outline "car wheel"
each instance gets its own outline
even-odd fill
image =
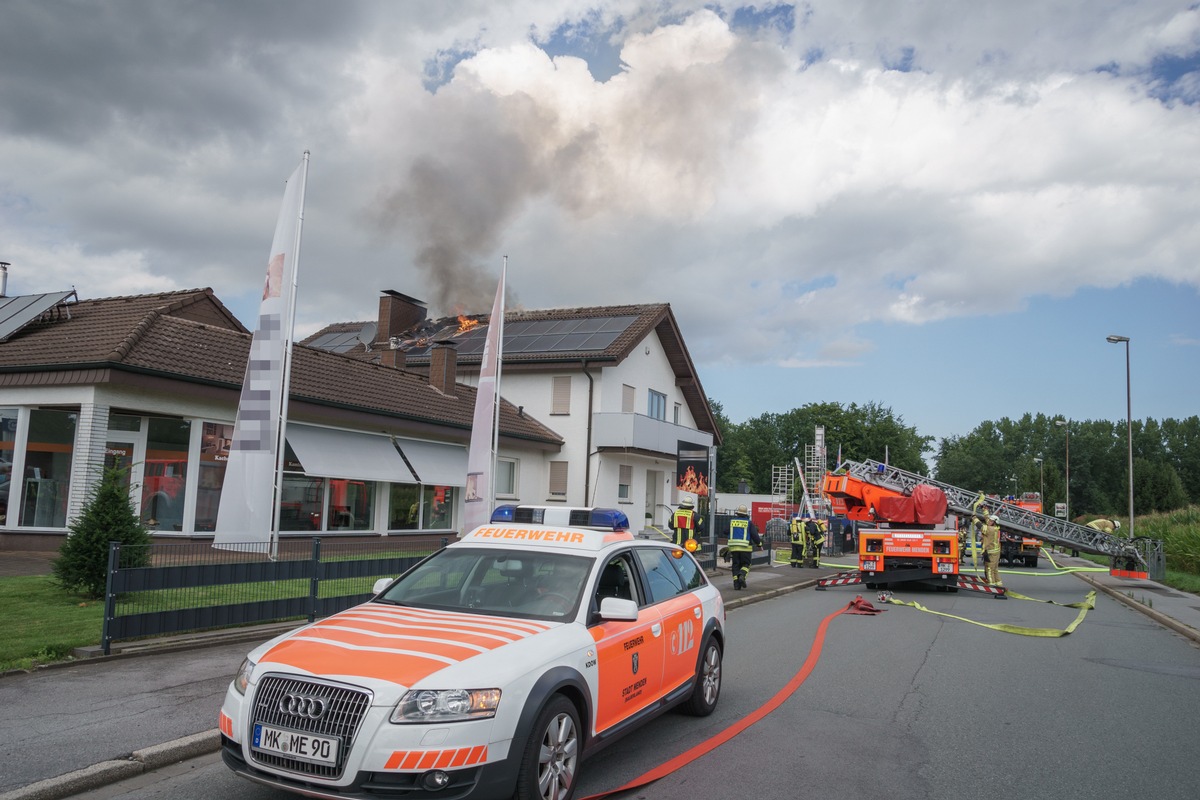
[[[684,711],[693,716],[708,716],[715,708],[719,699],[721,684],[722,652],[719,644],[714,637],[709,637],[704,646],[703,656],[700,662],[693,691],[683,707]]]
[[[579,717],[574,705],[562,695],[555,695],[540,712],[524,751],[518,774],[516,800],[570,800],[575,787],[581,746]]]

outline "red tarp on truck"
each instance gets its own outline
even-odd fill
[[[947,501],[944,492],[936,487],[924,484],[919,484],[913,488],[910,496],[883,497],[878,499],[876,506],[876,513],[879,518],[890,522],[906,524],[938,524],[944,521],[947,511]]]

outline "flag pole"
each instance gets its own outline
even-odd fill
[[[493,433],[491,467],[491,478],[489,482],[488,513],[487,518],[490,519],[495,507],[495,483],[500,426],[501,395],[500,391],[503,357],[504,313],[502,309],[499,320],[490,320],[490,324],[499,326],[499,332],[497,338],[497,352],[495,393],[493,399]],[[506,288],[506,278],[508,258],[506,254],[503,259],[499,291],[503,309],[503,299]]]
[[[273,500],[273,521],[270,536],[270,558],[273,562],[278,559],[279,533],[281,524],[283,468],[285,464],[286,432],[290,391],[290,378],[292,363],[292,350],[294,335],[294,321],[300,259],[300,246],[303,223],[306,186],[310,152],[306,149],[303,154],[303,164],[299,196],[299,211],[293,246],[292,290],[283,325],[284,338],[282,384],[279,419],[275,435],[277,456]]]

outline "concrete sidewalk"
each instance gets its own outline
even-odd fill
[[[114,655],[0,677],[0,701],[9,713],[0,718],[0,762],[6,765],[0,781],[0,800],[56,800],[217,750],[220,742],[215,717],[226,687],[243,655],[251,647],[294,623],[177,637],[118,647]],[[1115,578],[1105,572],[1075,573],[1082,580],[1200,645],[1200,597],[1176,591],[1155,582]],[[833,564],[819,569],[795,569],[779,562],[774,567],[756,567],[749,576],[749,588],[735,591],[728,565],[722,564],[708,577],[719,588],[729,610],[816,585],[817,579],[842,570]],[[1059,567],[1095,567],[1090,561],[1054,554]],[[847,586],[841,593],[849,603],[858,593],[873,601],[876,593],[859,586]],[[1038,572],[1048,572],[1054,568],[1045,560]],[[852,564],[849,556],[836,559],[841,564]],[[161,714],[164,704],[170,705],[171,714]]]

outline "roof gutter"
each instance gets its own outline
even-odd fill
[[[592,453],[593,415],[594,391],[594,379],[588,371],[588,362],[585,358],[582,363],[582,371],[589,383],[588,398],[588,407],[585,458],[585,477],[584,502],[586,506],[590,495],[590,461]]]

